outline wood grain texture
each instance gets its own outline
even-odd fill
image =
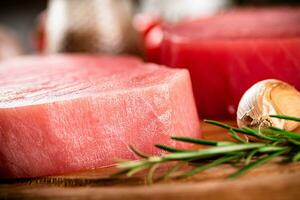
[[[263,178],[256,178],[254,177],[247,179],[232,181],[210,181],[202,183],[190,183],[169,185],[167,184],[159,184],[151,186],[127,187],[111,187],[107,188],[97,187],[87,187],[71,188],[49,187],[25,189],[19,188],[13,191],[1,193],[1,198],[14,199],[18,198],[27,199],[98,199],[100,200],[109,199],[113,200],[118,199],[146,199],[186,199],[184,200],[203,199],[207,200],[214,199],[220,199],[227,200],[238,199],[242,200],[265,199],[279,200],[290,199],[299,199],[300,195],[299,187],[300,183],[300,173],[295,173],[297,174],[270,176]]]
[[[273,162],[258,168],[238,179],[233,181],[226,180],[225,177],[238,169],[228,165],[223,165],[203,172],[187,179],[162,181],[148,187],[144,183],[143,174],[130,178],[111,178],[108,176],[117,170],[113,167],[78,173],[61,176],[46,177],[31,179],[20,179],[0,180],[0,199],[80,199],[146,199],[203,199],[207,200],[214,199],[240,199],[244,200],[257,199],[300,199],[300,163],[293,163],[284,165],[280,164],[274,160]],[[203,124],[204,137],[208,139],[220,140],[229,138],[225,130],[209,125]],[[228,123],[234,124],[232,121]]]

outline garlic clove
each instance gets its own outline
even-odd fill
[[[241,99],[238,107],[237,114],[237,122],[239,127],[248,127],[255,128],[273,126],[284,129],[290,131],[296,129],[300,124],[297,122],[281,119],[274,118],[270,118],[269,115],[285,115],[289,116],[300,117],[300,92],[298,91],[292,86],[282,81],[273,79],[269,79],[267,80],[261,81],[255,84],[247,90]]]

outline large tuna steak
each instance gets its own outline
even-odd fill
[[[294,85],[300,90],[300,8],[267,8],[262,9],[248,9],[236,10],[205,19],[181,23],[173,26],[157,26],[148,32],[145,38],[145,44],[147,52],[148,60],[176,67],[186,67],[190,70],[192,79],[194,92],[200,116],[207,117],[234,117],[236,113],[236,109],[241,96],[249,87],[258,81],[270,78],[280,79]]]
[[[127,146],[131,144],[148,153],[160,153],[152,146],[157,143],[164,143],[184,147],[188,147],[181,143],[176,144],[170,141],[170,135],[182,135],[194,137],[199,137],[199,124],[188,71],[183,69],[171,69],[153,64],[146,64],[137,59],[130,57],[86,56],[80,55],[70,56],[28,57],[5,61],[0,64],[0,177],[31,177],[58,174],[105,166],[113,164],[115,158],[136,158]]]

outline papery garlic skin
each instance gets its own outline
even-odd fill
[[[292,86],[282,81],[274,79],[266,79],[268,80],[261,81],[255,84],[245,92],[239,103],[237,114],[237,123],[239,127],[261,128],[263,127],[274,126],[278,128],[289,130],[293,130],[299,126],[299,123],[282,119],[272,118],[268,116],[273,115],[288,115],[296,117],[300,117],[300,93]]]

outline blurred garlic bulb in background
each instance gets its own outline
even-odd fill
[[[221,10],[231,5],[231,1],[227,0],[171,0],[141,0],[140,12],[145,13],[152,14],[157,16],[161,16],[165,20],[169,22],[176,22],[182,19],[189,19],[198,17],[202,17],[212,15]]]
[[[239,127],[246,127],[255,128],[273,126],[290,131],[295,129],[299,126],[299,122],[290,121],[282,119],[272,118],[268,115],[285,115],[289,116],[300,117],[300,92],[298,91],[292,86],[282,81],[273,79],[268,79],[257,83],[247,90],[241,99],[238,107],[237,116],[237,122]]]
[[[135,53],[139,50],[137,39],[137,35],[132,25],[132,20],[134,12],[134,6],[132,0],[50,0],[48,5],[47,14],[46,25],[45,53],[70,52],[95,52],[116,53],[120,53],[124,52],[129,53]]]

